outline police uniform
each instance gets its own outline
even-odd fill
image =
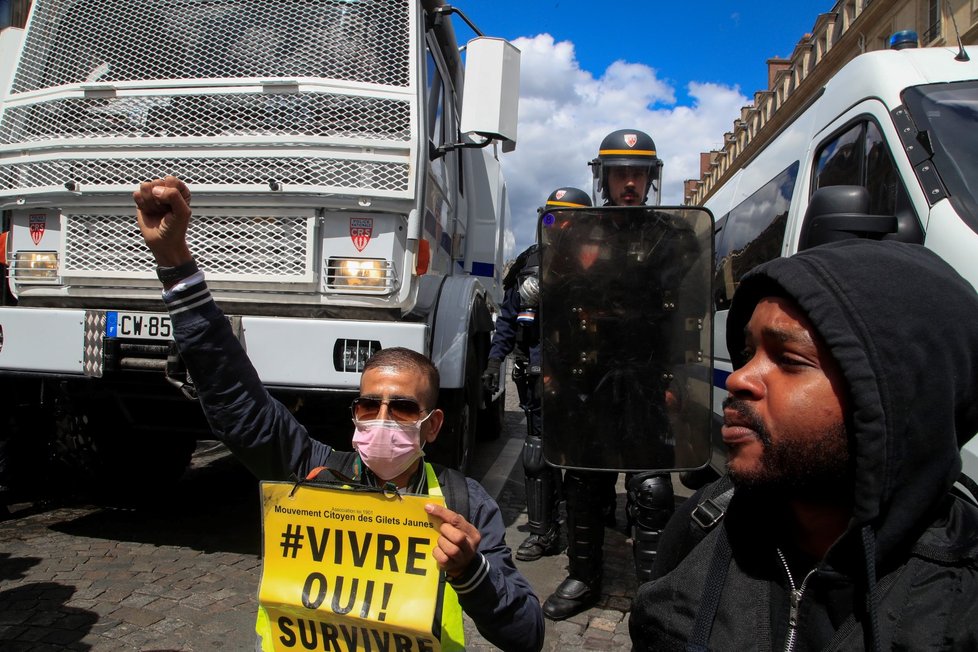
[[[514,353],[513,379],[518,391],[521,406],[526,416],[527,432],[522,455],[527,503],[529,535],[516,551],[516,559],[532,561],[546,554],[553,554],[559,551],[558,505],[561,491],[561,472],[544,460],[541,409],[541,358],[539,320],[539,283],[540,249],[535,243],[517,257],[504,279],[504,300],[497,318],[489,356],[492,367],[497,368],[509,353]],[[586,192],[576,188],[559,188],[550,194],[544,208],[570,208],[587,207],[592,204]]]
[[[636,468],[633,459],[607,459],[605,441],[599,436],[588,436],[589,423],[596,423],[624,438],[650,432],[666,434],[668,426],[663,407],[666,385],[661,373],[648,371],[650,358],[661,337],[656,325],[663,321],[650,313],[663,305],[662,288],[646,288],[650,260],[634,259],[635,270],[613,269],[634,252],[654,249],[651,243],[631,242],[633,230],[612,219],[594,226],[593,239],[581,247],[576,260],[566,264],[579,266],[575,275],[581,285],[564,288],[574,308],[561,316],[548,309],[545,320],[549,331],[552,315],[563,335],[548,340],[547,355],[571,357],[559,367],[576,369],[576,377],[564,380],[574,387],[554,388],[581,405],[560,414],[584,415],[582,419],[564,424],[547,423],[547,428],[578,428],[584,436],[577,438],[577,444],[592,449],[577,451],[576,458],[594,460],[593,468]],[[544,615],[553,620],[564,619],[596,603],[601,593],[604,532],[610,497],[614,497],[618,473],[567,469],[563,482],[567,505],[568,551],[568,576],[544,604]],[[639,472],[627,475],[627,511],[632,533],[636,569],[640,582],[650,577],[658,538],[675,506],[670,474]],[[608,168],[618,166],[640,166],[648,170],[647,192],[661,177],[661,164],[651,137],[637,130],[618,130],[603,139],[597,160],[593,161],[597,188],[603,192],[607,205],[613,205],[608,190]],[[633,305],[645,292],[649,297],[637,301],[648,308],[635,324],[621,320],[618,305]],[[603,275],[621,279],[617,284],[596,286]]]

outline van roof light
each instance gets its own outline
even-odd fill
[[[914,48],[918,47],[918,34],[913,30],[901,30],[892,34],[889,40],[889,49],[900,50],[908,48]]]

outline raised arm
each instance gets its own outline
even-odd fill
[[[175,267],[191,261],[192,257],[186,239],[191,216],[190,204],[191,194],[185,183],[173,176],[168,176],[162,179],[142,183],[133,195],[137,208],[137,219],[143,238],[160,266]]]
[[[260,479],[287,480],[293,473],[302,478],[311,469],[324,463],[332,449],[311,438],[306,430],[285,407],[268,393],[225,317],[211,297],[202,274],[198,273],[187,243],[187,233],[191,217],[189,188],[177,178],[170,176],[141,184],[133,196],[137,209],[137,218],[142,235],[160,267],[160,277],[164,284],[164,300],[173,322],[175,340],[199,395],[200,403],[213,433]]]

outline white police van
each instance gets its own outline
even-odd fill
[[[717,218],[714,289],[715,327],[714,416],[719,419],[726,381],[732,368],[724,337],[727,313],[733,292],[743,274],[761,262],[780,256],[787,256],[814,245],[856,235],[920,243],[941,255],[978,289],[978,45],[965,48],[930,48],[874,51],[860,55],[840,69],[808,105],[704,202]],[[964,470],[973,478],[978,477],[978,436],[962,449]],[[716,427],[714,434],[713,468],[722,470],[726,456]]]

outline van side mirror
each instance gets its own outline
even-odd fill
[[[881,239],[884,235],[897,233],[899,224],[895,215],[872,215],[868,213],[869,203],[869,191],[863,186],[824,186],[813,193],[806,211],[799,239],[798,250],[803,250],[822,244],[855,238]]]

